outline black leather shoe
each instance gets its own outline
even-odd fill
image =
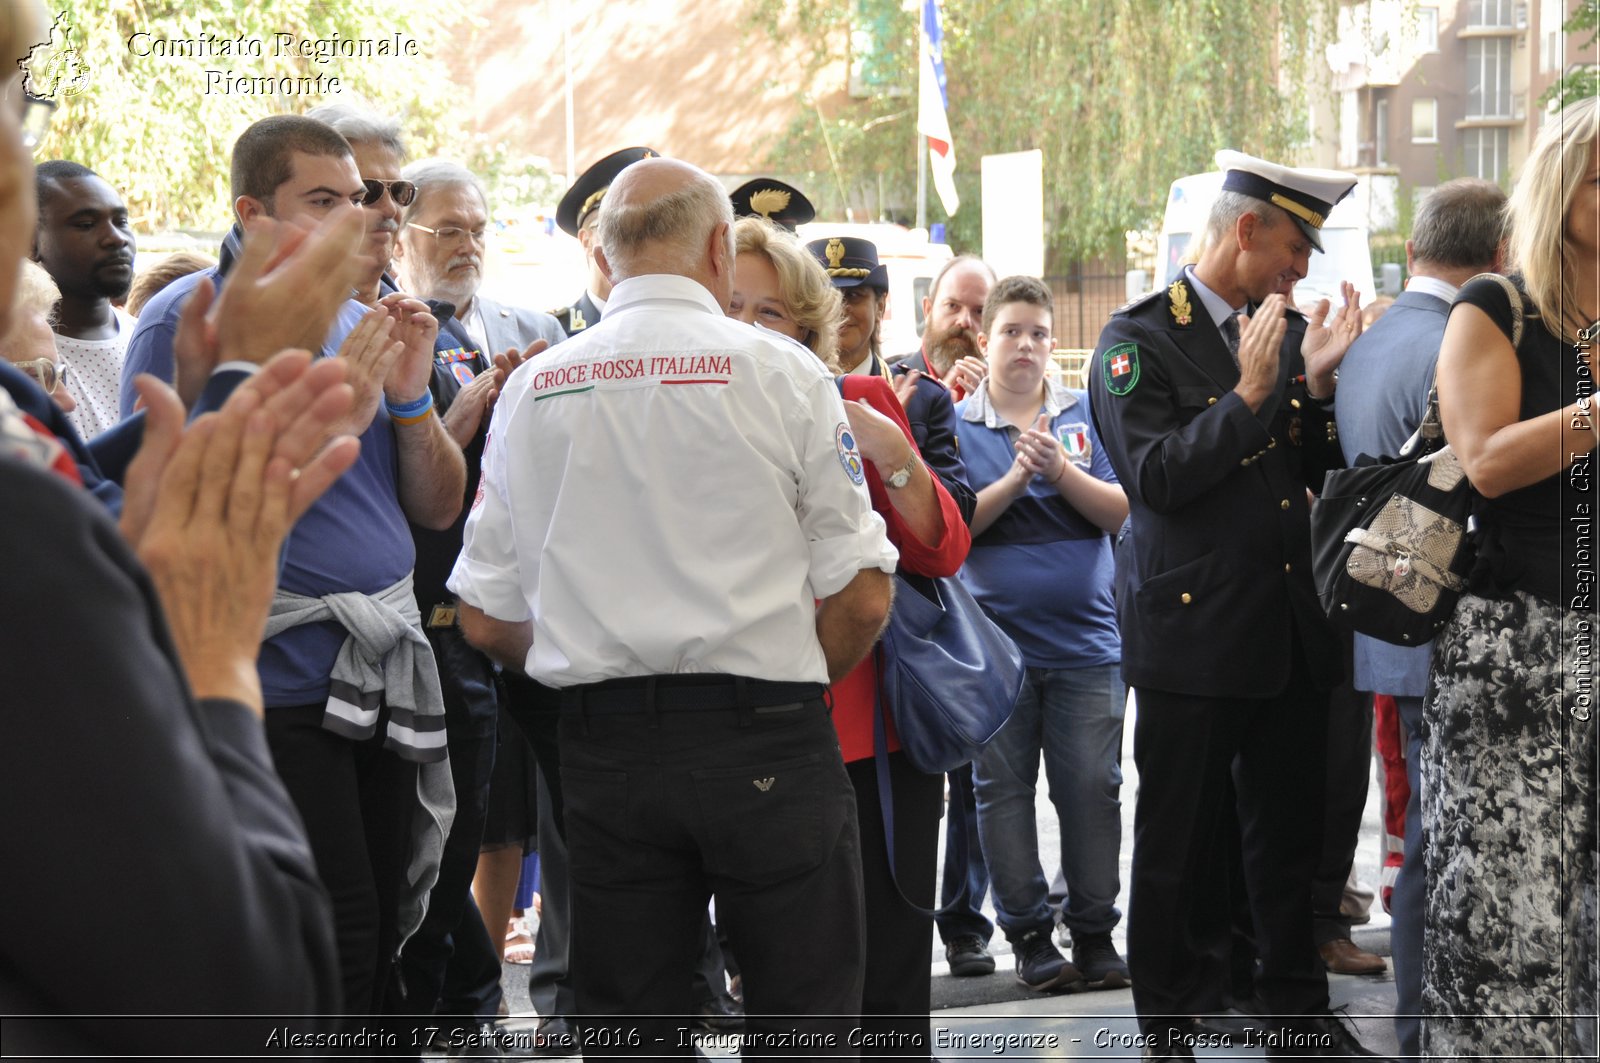
[[[1172,1061],[1194,1060],[1194,1056],[1191,1048],[1182,1044],[1172,1044],[1167,1047],[1161,1048],[1146,1046],[1143,1050],[1142,1059],[1143,1063],[1168,1063]]]
[[[532,1040],[532,1053],[537,1056],[564,1056],[578,1054],[577,1032],[569,1019],[561,1016],[547,1016],[540,1019]]]
[[[744,1008],[726,992],[697,1004],[693,1018],[694,1027],[710,1032],[734,1032],[742,1030],[745,1024]]]
[[[1308,1057],[1359,1058],[1384,1058],[1362,1046],[1347,1022],[1335,1013],[1297,1019],[1283,1033],[1282,1039],[1268,1044],[1266,1055],[1269,1060],[1291,1060]]]

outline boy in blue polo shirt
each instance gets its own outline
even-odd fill
[[[1052,350],[1052,302],[1050,290],[1036,278],[1017,276],[996,283],[983,308],[981,344],[990,374],[978,390],[957,407],[959,442],[971,484],[978,492],[972,549],[962,573],[965,583],[1021,648],[1027,675],[1013,715],[974,765],[979,834],[990,871],[999,924],[1014,948],[1018,981],[1041,991],[1072,985],[1126,987],[1128,969],[1110,939],[1119,913],[1120,753],[1126,692],[1119,675],[1120,645],[1113,604],[1113,536],[1127,517],[1128,503],[1095,434],[1086,394],[1046,379]],[[1052,944],[1053,919],[1038,851],[1034,793],[1041,756],[1060,823],[1061,863],[1069,892],[1062,919],[1072,935],[1072,963]]]

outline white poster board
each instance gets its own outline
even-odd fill
[[[1000,277],[1018,274],[1041,276],[1044,270],[1045,248],[1043,225],[1043,196],[1042,151],[1036,150],[983,156],[981,162],[983,256]]]

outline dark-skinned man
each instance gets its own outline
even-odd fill
[[[86,441],[120,421],[118,397],[125,352],[136,321],[113,304],[126,297],[132,280],[135,243],[127,208],[117,190],[91,170],[75,162],[56,160],[42,163],[35,172],[39,217],[33,256],[51,275],[61,292],[53,323],[58,356],[66,362],[65,380],[79,405],[67,415]]]

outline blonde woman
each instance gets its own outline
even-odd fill
[[[1491,277],[1466,284],[1454,305],[1441,348],[1437,380],[1445,431],[1477,493],[1477,557],[1467,591],[1435,645],[1421,756],[1427,911],[1423,967],[1423,1053],[1430,1058],[1595,1057],[1595,732],[1593,723],[1595,448],[1593,344],[1600,308],[1600,112],[1593,97],[1547,118],[1508,205],[1508,258],[1515,294]]]
[[[842,301],[837,291],[809,253],[792,237],[762,218],[748,217],[735,222],[736,262],[734,289],[727,315],[791,336],[812,351],[833,372],[838,374],[838,331],[843,320]]]
[[[876,658],[872,654],[831,687],[833,718],[847,772],[855,790],[866,906],[866,936],[861,1055],[930,1059],[930,962],[933,920],[924,910],[933,906],[943,777],[919,772],[901,753],[891,714],[879,703]],[[873,503],[900,554],[900,572],[928,576],[953,576],[967,556],[971,538],[956,501],[922,460],[905,413],[888,382],[878,375],[839,376],[849,425],[864,460],[864,479]],[[799,339],[837,375],[837,340],[843,318],[841,297],[820,263],[792,237],[760,219],[742,219],[735,224],[736,268],[729,314]],[[895,824],[895,868],[891,875],[875,762],[874,716],[884,713],[887,769]]]

